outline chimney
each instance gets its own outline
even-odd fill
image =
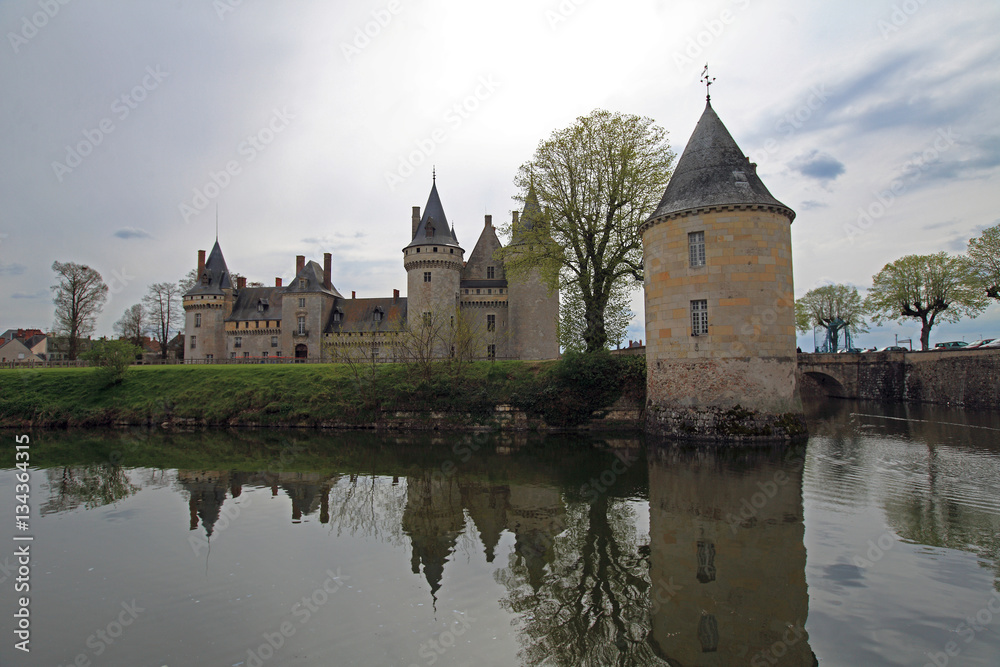
[[[519,211],[515,210],[512,213],[512,222],[514,226],[518,225],[519,221]]]
[[[275,287],[282,287],[282,278],[276,276],[275,281]]]
[[[352,291],[351,293],[352,295],[351,299],[356,299],[356,291]]]
[[[240,275],[237,279],[237,288],[240,289],[244,289],[246,286],[246,277]]]
[[[198,263],[197,280],[200,281],[201,277],[204,272],[206,260],[206,250],[198,250]]]
[[[393,293],[393,301],[394,303],[398,302],[399,298],[399,290],[394,288]]]
[[[324,286],[327,290],[332,289],[332,281],[331,277],[332,273],[332,253],[324,253]]]
[[[420,220],[420,207],[415,205],[412,209],[412,226],[411,239],[415,238],[419,224]]]
[[[492,215],[485,215],[485,227],[488,228],[492,227]]]
[[[296,255],[296,278],[301,273],[305,265],[305,257],[302,255]]]

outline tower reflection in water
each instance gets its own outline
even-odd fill
[[[650,642],[658,656],[674,666],[780,665],[809,667],[819,663],[809,646],[805,625],[808,609],[802,497],[803,447],[773,450],[693,449],[656,448],[649,455],[650,521]]]

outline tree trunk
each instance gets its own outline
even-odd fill
[[[929,337],[932,325],[925,317],[921,318],[922,325],[920,338],[921,344],[921,348],[924,352],[929,350]]]

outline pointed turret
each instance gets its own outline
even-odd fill
[[[448,223],[436,186],[436,179],[432,184],[430,194],[422,216],[411,241],[406,247],[414,247],[420,245],[433,245],[459,247],[459,243],[453,227]]]
[[[525,234],[534,230],[542,221],[541,209],[538,203],[537,196],[534,185],[532,180],[529,186],[529,190],[525,200],[523,211],[517,220],[512,226],[512,232],[511,245],[523,245]]]
[[[756,173],[756,165],[745,156],[708,101],[704,112],[680,158],[659,205],[649,220],[715,206],[752,205],[767,207],[782,213],[791,220],[796,215],[791,209],[773,197]]]
[[[195,284],[184,296],[195,295],[222,295],[224,289],[233,289],[231,277],[218,240],[216,240],[213,248],[203,266],[199,266],[198,276]]]

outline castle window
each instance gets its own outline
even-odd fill
[[[454,248],[450,249],[450,254],[454,254],[454,249],[452,249]]]
[[[708,329],[707,300],[694,300],[690,302],[691,312],[692,336],[708,335]]]
[[[338,309],[334,311],[333,316],[333,321],[336,322],[340,322],[342,321],[343,313]]]
[[[487,357],[490,359],[496,359],[496,348],[495,344],[491,344],[487,346]]]
[[[487,331],[495,331],[496,327],[496,318],[495,314],[487,314]]]
[[[249,358],[250,355],[248,351],[244,351],[246,352],[243,352],[243,358]]]
[[[196,336],[192,335],[190,339],[190,349],[196,349]]]
[[[305,279],[300,279],[299,282],[299,288],[304,289],[306,288],[307,284],[307,280]]]
[[[438,252],[438,247],[434,246],[436,247],[433,247],[433,252]]]
[[[268,351],[263,351],[262,354],[262,358],[266,359],[267,357],[268,359]]]
[[[235,359],[236,357],[236,352],[230,352],[230,357],[231,359]]]
[[[276,348],[278,345],[278,337],[276,336],[272,336],[270,342],[270,344],[272,348]]]
[[[194,324],[195,327],[201,327],[202,315],[201,313],[195,313]]]
[[[420,249],[418,246],[416,249],[416,253],[420,253]]]
[[[426,283],[431,282],[431,272],[428,271],[423,273],[423,281]]]
[[[235,337],[234,338],[234,348],[241,348],[242,346],[242,338],[241,336],[237,336]]]
[[[492,294],[492,290],[491,288],[487,288],[487,294]]]
[[[477,288],[476,291],[476,293],[477,295],[481,293],[481,290]]]
[[[298,301],[298,307],[301,308],[305,308],[305,298],[299,298]]]
[[[206,354],[205,357],[206,361],[210,362],[214,359],[214,355],[212,354]]]
[[[704,230],[697,232],[692,232],[688,234],[689,246],[689,258],[691,267],[700,267],[706,265],[705,245]]]
[[[373,314],[373,322],[382,322],[384,314],[380,308],[376,308]]]
[[[487,279],[494,279],[495,275],[495,270],[493,266],[488,266],[487,269]]]
[[[282,355],[281,351],[277,351],[276,354],[277,357],[281,357]]]
[[[300,316],[297,318],[298,330],[298,335],[305,335],[306,331],[305,327],[305,323],[306,319],[305,316]]]

